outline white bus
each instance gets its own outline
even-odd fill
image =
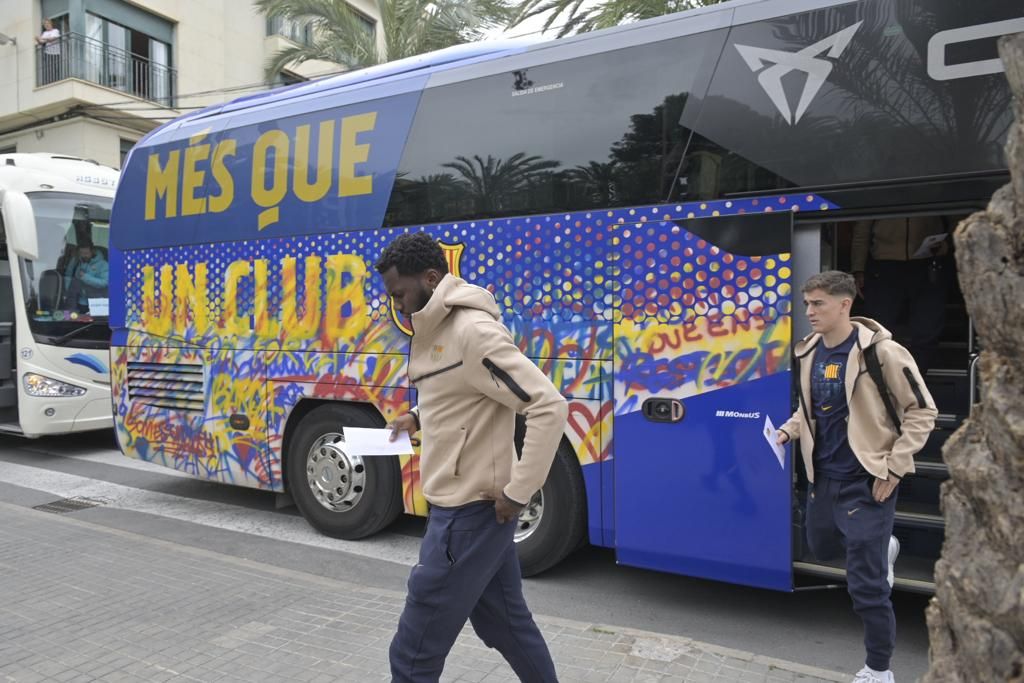
[[[32,437],[112,427],[109,369],[109,215],[119,173],[114,169],[73,157],[38,153],[0,155],[0,431]]]

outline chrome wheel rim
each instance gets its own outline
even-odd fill
[[[363,496],[366,482],[366,469],[362,458],[346,453],[344,438],[341,433],[329,433],[322,436],[314,442],[306,456],[306,466],[307,482],[310,490],[318,502],[325,508],[333,512],[345,512],[354,508]]]
[[[522,542],[531,536],[539,526],[543,516],[544,504],[543,491],[537,491],[525,508],[521,512],[517,521],[517,527],[514,536],[515,543]]]

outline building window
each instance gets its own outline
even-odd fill
[[[53,18],[55,27],[61,30],[59,44],[37,45],[37,86],[67,78],[79,78],[169,106],[173,106],[175,71],[172,67],[172,53],[169,41],[171,28],[156,18],[133,9],[125,14],[123,23],[89,12],[84,13],[85,34],[67,32],[67,14]],[[127,24],[138,23],[163,36],[163,40]]]
[[[372,37],[375,35],[376,27],[376,22],[373,20],[360,13],[356,12],[356,16],[365,31]]]
[[[128,154],[137,142],[132,140],[121,138],[120,141],[120,168],[123,168]]]
[[[306,82],[308,79],[298,74],[283,69],[275,78],[272,85],[276,87],[294,85],[298,83]]]
[[[310,24],[293,19],[280,17],[266,18],[267,36],[280,35],[296,43],[303,45],[313,45],[313,36],[312,27]]]
[[[88,80],[159,102],[170,104],[172,76],[170,45],[143,33],[92,13],[86,13],[86,31],[84,53]]]

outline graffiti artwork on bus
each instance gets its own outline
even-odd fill
[[[369,230],[133,251],[125,255],[129,281],[142,284],[129,290],[126,315],[129,330],[130,360],[190,358],[199,363],[200,353],[172,347],[206,347],[207,380],[206,410],[195,415],[128,402],[123,377],[115,378],[121,411],[138,411],[124,422],[123,444],[133,444],[138,457],[179,462],[176,467],[212,479],[279,489],[284,430],[293,407],[306,398],[354,400],[374,405],[386,421],[407,410],[411,397],[407,384],[408,328],[393,313],[382,282],[372,267],[384,247],[399,233],[424,229],[443,244],[452,271],[492,292],[521,349],[536,362],[570,400],[569,438],[584,466],[612,457],[612,416],[635,412],[646,397],[665,392],[681,399],[786,370],[791,301],[789,254],[746,256],[729,253],[686,229],[686,218],[822,205],[819,197],[787,197],[457,223],[390,230]],[[402,459],[406,510],[421,509],[417,457]],[[256,418],[247,432],[231,431],[224,422],[235,411]]]

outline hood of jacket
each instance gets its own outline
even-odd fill
[[[415,336],[428,337],[435,333],[442,322],[458,308],[476,309],[484,312],[495,320],[500,319],[500,312],[493,296],[488,290],[468,283],[464,280],[447,273],[441,280],[425,307],[412,315],[412,325]]]
[[[857,345],[860,349],[864,349],[883,340],[892,339],[892,333],[875,320],[864,317],[851,317],[850,321],[857,332]],[[795,344],[793,353],[798,357],[803,357],[811,352],[822,337],[821,333],[812,333]]]

